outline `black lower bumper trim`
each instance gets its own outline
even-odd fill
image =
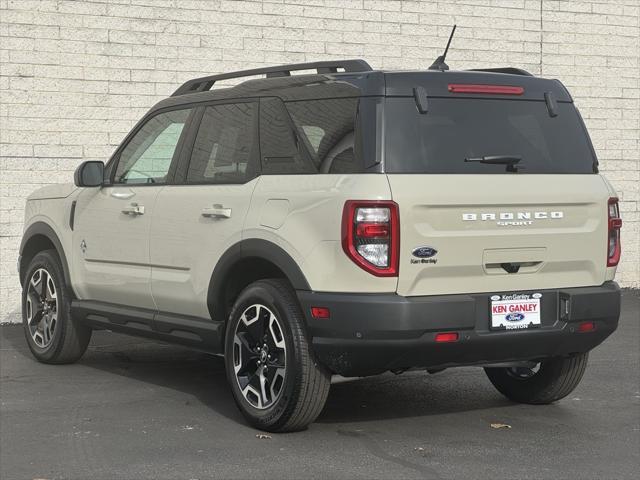
[[[597,346],[617,328],[620,311],[620,291],[616,282],[607,282],[600,286],[559,289],[537,290],[542,295],[540,328],[514,331],[489,331],[489,298],[492,293],[415,297],[403,297],[393,294],[340,294],[299,291],[298,296],[305,314],[314,349],[318,359],[334,372],[347,376],[361,376],[375,374],[390,370],[419,367],[434,368],[539,359],[585,352]],[[434,340],[437,332],[458,332],[458,342],[438,343]],[[316,319],[311,316],[311,306],[330,308],[330,319]],[[578,323],[592,320],[596,330],[582,333],[578,331]]]

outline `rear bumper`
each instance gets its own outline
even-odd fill
[[[620,291],[616,282],[607,282],[600,286],[559,289],[536,290],[542,295],[540,328],[514,331],[489,331],[489,293],[415,297],[402,297],[395,294],[344,294],[298,291],[298,297],[305,313],[308,329],[316,355],[321,362],[334,372],[346,376],[362,376],[375,374],[390,370],[420,367],[435,368],[538,359],[586,352],[597,346],[617,328],[620,311]],[[457,332],[460,340],[450,343],[435,343],[435,335],[439,332]],[[311,316],[311,306],[330,308],[330,319],[316,319]],[[577,332],[577,323],[592,320],[596,326],[595,331],[583,333]]]

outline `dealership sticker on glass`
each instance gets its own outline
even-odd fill
[[[539,327],[541,323],[540,310],[542,294],[538,293],[531,294],[516,294],[494,295],[490,297],[491,329],[497,329],[515,330]]]

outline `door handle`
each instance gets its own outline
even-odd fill
[[[216,218],[230,218],[232,212],[231,208],[226,208],[219,204],[216,204],[211,207],[206,207],[202,209],[201,214],[204,217],[211,218],[215,217]]]
[[[113,191],[109,194],[114,198],[121,199],[127,199],[132,198],[135,194],[136,193],[130,190],[128,191]]]
[[[145,213],[145,209],[143,205],[139,205],[136,203],[131,203],[130,205],[125,207],[122,209],[122,213],[133,216],[142,215]]]

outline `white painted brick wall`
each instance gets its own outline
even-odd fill
[[[0,322],[19,318],[19,286],[15,271],[25,196],[43,184],[71,181],[74,168],[82,159],[106,159],[137,119],[155,102],[171,93],[180,83],[192,77],[271,64],[362,56],[376,68],[411,69],[427,67],[441,52],[453,22],[459,25],[447,62],[456,68],[515,65],[545,76],[559,78],[568,86],[589,127],[603,170],[619,192],[625,223],[623,233],[624,258],[617,277],[623,286],[640,287],[640,159],[640,0],[267,0],[243,1],[213,0],[0,0]]]

